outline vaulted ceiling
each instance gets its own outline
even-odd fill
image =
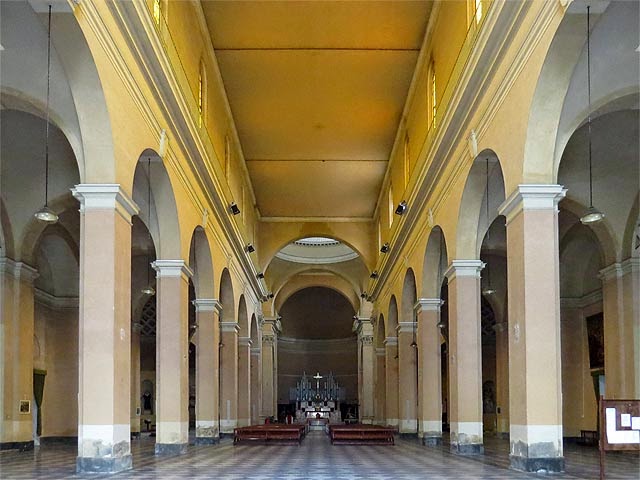
[[[366,1],[214,1],[202,4],[257,199],[258,209],[263,217],[317,217],[372,218],[427,24],[433,2],[412,0]]]

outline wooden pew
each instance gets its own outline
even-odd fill
[[[350,424],[348,425],[329,425],[328,429],[332,444],[388,444],[395,445],[394,434],[397,430],[393,427],[381,426],[365,424]]]
[[[296,442],[299,446],[306,433],[306,426],[301,424],[265,424],[243,427],[234,428],[234,444],[238,444],[241,441],[282,442]]]

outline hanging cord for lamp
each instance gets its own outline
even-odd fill
[[[47,86],[46,90],[45,135],[45,199],[44,206],[34,214],[35,218],[46,223],[57,223],[58,217],[48,206],[48,187],[49,165],[49,133],[50,127],[49,123],[50,115],[50,88],[51,66],[51,35],[52,13],[52,6],[49,4],[48,17],[47,48],[47,78],[46,82]]]
[[[489,203],[490,199],[489,184],[489,159],[487,156],[486,161],[486,167],[485,171],[486,181],[485,189],[486,205],[487,230],[486,237],[487,243],[490,239],[490,230]],[[495,291],[491,286],[491,275],[490,264],[487,258],[486,269],[487,267],[487,285],[483,292],[484,294],[489,295],[494,293]]]
[[[588,105],[587,124],[588,146],[588,162],[589,184],[589,207],[584,215],[580,219],[581,223],[586,224],[591,224],[601,221],[605,215],[593,206],[593,183],[592,160],[592,128],[591,95],[590,38],[590,7],[588,4],[587,9],[587,87]]]
[[[151,245],[153,242],[150,230],[151,228],[151,186],[150,167],[150,163],[151,159],[149,156],[147,167],[148,194],[147,198],[148,204],[148,223],[149,221],[148,229],[149,237],[151,241]],[[147,282],[147,286],[141,292],[148,295],[153,295],[156,293],[154,288],[151,285],[150,272],[151,268],[150,261],[150,254],[148,251],[146,257]]]

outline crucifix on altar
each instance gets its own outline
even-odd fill
[[[321,378],[322,380],[323,376],[320,375],[318,371],[317,374],[312,378],[316,379],[316,391],[319,392],[320,387],[319,383]]]

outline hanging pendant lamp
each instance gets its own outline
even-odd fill
[[[592,140],[591,117],[591,79],[590,56],[590,6],[587,6],[587,79],[588,101],[588,117],[587,121],[588,131],[588,155],[589,177],[589,207],[584,215],[580,219],[581,223],[587,225],[596,223],[602,220],[605,216],[603,213],[593,206],[593,187],[592,164]]]
[[[47,78],[46,101],[46,114],[45,137],[45,202],[43,208],[42,208],[34,214],[35,218],[46,223],[53,224],[58,221],[58,215],[49,208],[48,203],[48,187],[49,165],[49,112],[50,90],[50,74],[51,44],[51,28],[52,8],[49,4],[48,19],[48,33],[47,56]]]
[[[491,285],[490,265],[488,260],[486,264],[487,274],[487,284],[482,291],[483,295],[493,295],[496,291]],[[487,156],[486,163],[486,214],[487,222],[489,222],[489,160]],[[487,241],[490,237],[490,224],[487,231]]]
[[[150,296],[155,295],[156,291],[151,284],[150,272],[151,268],[151,262],[149,253],[147,253],[146,263],[147,265],[147,286],[141,290],[142,293]],[[149,157],[147,166],[148,194],[148,211],[149,229],[151,225],[151,188],[150,165],[150,159]],[[149,235],[151,242],[152,240],[151,235],[149,230]]]

